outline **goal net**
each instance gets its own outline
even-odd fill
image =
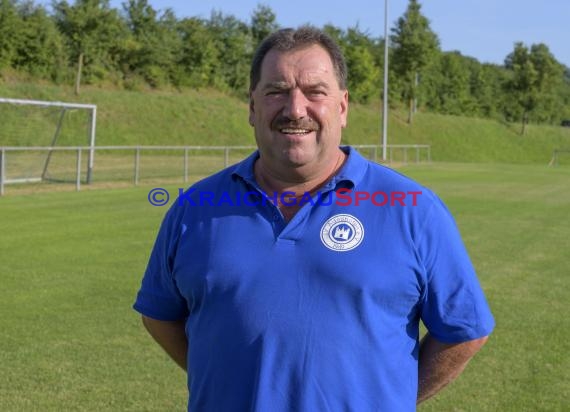
[[[94,159],[96,112],[96,105],[29,100],[0,98],[0,184],[8,184],[38,182],[74,182],[78,179],[86,184],[91,182]]]
[[[552,157],[550,161],[549,166],[566,166],[570,165],[570,148],[565,148],[567,149],[555,149],[553,152]]]

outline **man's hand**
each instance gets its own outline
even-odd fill
[[[142,317],[142,321],[147,330],[152,337],[182,369],[187,370],[186,362],[187,358],[188,341],[185,332],[185,320],[175,321],[162,321],[150,318],[143,315]]]
[[[443,343],[430,336],[429,333],[425,335],[420,344],[419,361],[418,404],[432,397],[461,374],[469,361],[487,341],[488,337],[481,338],[461,343],[453,344],[449,344]]]

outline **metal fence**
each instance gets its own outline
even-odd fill
[[[0,147],[0,195],[5,194],[5,186],[13,184],[21,186],[26,183],[74,184],[78,192],[85,183],[94,184],[111,184],[115,182],[128,182],[136,186],[143,181],[148,183],[174,181],[190,182],[209,175],[241,160],[255,150],[256,146],[97,146],[93,149],[89,146],[74,146],[72,147]],[[387,145],[388,156],[387,163],[431,162],[431,151],[429,145]],[[356,149],[369,159],[378,162],[383,147],[379,145],[353,145]],[[87,166],[94,154],[94,160],[92,174]]]

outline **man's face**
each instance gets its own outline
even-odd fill
[[[260,80],[250,95],[250,124],[254,126],[256,141],[263,159],[276,167],[295,168],[306,166],[310,169],[312,165],[317,168],[338,157],[338,148],[341,138],[341,129],[346,126],[348,105],[348,91],[340,89],[331,60],[325,49],[318,45],[313,45],[308,47],[287,52],[269,51],[262,62]]]

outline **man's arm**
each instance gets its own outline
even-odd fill
[[[186,366],[188,342],[185,332],[185,320],[175,321],[162,321],[150,318],[143,315],[142,318],[142,322],[149,333],[154,339],[167,353],[182,369],[187,370],[187,366]]]
[[[453,344],[442,343],[428,334],[425,335],[420,344],[419,360],[418,397],[417,402],[418,404],[432,397],[461,374],[469,361],[485,343],[489,337],[481,338],[461,343]]]

